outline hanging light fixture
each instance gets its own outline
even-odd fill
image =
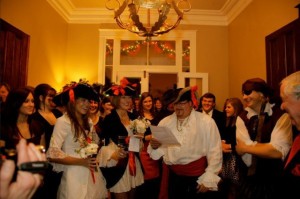
[[[161,35],[166,33],[172,30],[178,26],[183,18],[184,13],[191,10],[191,5],[189,0],[107,0],[105,5],[108,10],[114,10],[114,17],[119,27],[120,27],[136,34],[142,37],[146,37],[146,40],[148,41],[153,37]],[[177,17],[170,24],[168,17],[172,19],[172,14],[170,14],[170,10]],[[151,20],[157,18],[157,22],[151,23]],[[141,19],[144,19],[145,22],[142,22]],[[154,9],[155,13],[152,12]]]

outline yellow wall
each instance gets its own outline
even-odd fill
[[[99,47],[99,29],[98,25],[91,24],[87,25],[69,24],[68,40],[66,62],[66,72],[67,70],[66,78],[71,81],[72,80],[78,81],[81,78],[85,78],[90,82],[88,83],[93,83],[97,82],[98,76],[98,65],[99,59],[98,61]]]
[[[197,38],[197,72],[208,73],[209,85],[209,92],[214,93],[216,97],[217,109],[222,110],[223,104],[229,93],[228,86],[229,83],[228,80],[228,28],[223,26],[202,26],[198,27]]]
[[[300,1],[300,0],[255,0],[228,26],[179,26],[178,29],[187,29],[197,30],[197,72],[209,73],[209,90],[217,96],[217,107],[221,110],[224,101],[228,97],[241,97],[240,87],[244,80],[254,77],[260,77],[266,80],[265,45],[265,36],[297,18],[298,16],[298,10],[294,8]],[[40,83],[48,83],[60,91],[62,86],[71,81],[77,81],[81,78],[85,78],[92,83],[96,82],[98,78],[99,28],[109,28],[116,27],[111,25],[107,26],[102,24],[97,25],[93,24],[81,25],[83,24],[69,24],[62,19],[46,1],[36,0],[0,0],[0,17],[30,35],[30,46],[28,80],[28,84],[34,86]]]
[[[40,83],[48,83],[57,88],[61,88],[61,86],[65,84],[64,74],[67,40],[68,25],[53,9],[46,1],[36,0],[1,0],[1,18],[24,32],[30,36],[29,63],[28,61],[28,85],[35,86]]]
[[[266,64],[265,41],[265,37],[283,26],[298,18],[298,9],[294,7],[300,3],[300,0],[254,0],[229,26],[229,72],[228,76],[229,78],[229,96],[241,97],[241,84],[247,79],[255,77],[259,77],[266,80]]]
[[[195,26],[181,25],[176,29],[184,30],[184,29],[197,31],[196,66],[196,71],[199,73],[208,73],[208,78],[209,92],[215,93],[217,105],[216,108],[222,110],[223,106],[223,103],[228,96],[229,91],[228,84],[229,86],[228,73],[228,26]]]

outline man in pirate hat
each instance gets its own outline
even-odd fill
[[[193,199],[206,197],[214,191],[218,190],[218,184],[220,180],[218,174],[221,168],[222,162],[222,154],[221,141],[218,129],[213,119],[206,114],[196,111],[198,104],[197,97],[197,86],[189,87],[180,90],[178,95],[174,102],[174,113],[164,118],[158,125],[159,126],[168,128],[178,140],[180,145],[164,146],[157,140],[153,137],[148,148],[148,152],[153,159],[158,159],[163,157],[163,174],[160,198],[186,198]]]

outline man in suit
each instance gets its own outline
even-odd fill
[[[225,115],[220,111],[215,108],[216,104],[216,98],[214,94],[208,92],[201,96],[200,101],[200,105],[198,111],[208,114],[209,116],[213,118],[216,123],[220,133],[222,132],[225,127]]]
[[[282,196],[284,196],[287,198],[300,198],[299,184],[300,186],[300,136],[299,132],[294,135],[294,139],[293,144],[289,153],[285,160],[284,171],[284,179],[282,184],[283,190]],[[282,100],[281,109],[285,110],[289,114],[292,123],[297,130],[300,131],[300,70],[288,76],[281,81],[280,86],[280,96]]]

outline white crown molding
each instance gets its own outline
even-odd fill
[[[194,9],[184,14],[183,21],[182,19],[181,24],[192,25],[208,25],[227,26],[254,0],[228,0],[223,7],[219,10],[202,10]],[[74,24],[94,24],[111,23],[115,24],[114,15],[113,11],[108,10],[105,8],[76,8],[70,0],[46,0],[63,18],[67,23]]]
[[[237,1],[234,5],[233,7],[229,8],[229,11],[227,11],[227,21],[229,25],[244,9],[254,0],[235,0]],[[225,4],[224,8],[226,6]]]
[[[75,6],[68,0],[47,0],[47,1],[54,9],[60,16],[62,16],[65,21],[69,23],[70,22],[69,18],[72,12],[75,8]]]

